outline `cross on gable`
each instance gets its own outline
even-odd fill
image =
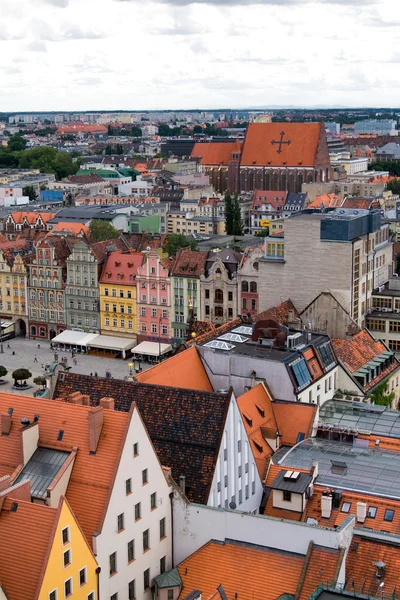
[[[283,137],[285,136],[285,132],[283,130],[280,135],[280,139],[279,141],[273,140],[271,142],[272,145],[279,145],[277,152],[279,155],[282,151],[282,145],[285,144],[289,145],[291,144],[291,140],[283,141]]]

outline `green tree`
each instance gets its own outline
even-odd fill
[[[104,152],[106,156],[107,155],[112,155],[113,153],[113,147],[109,144],[107,144],[107,145]]]
[[[12,152],[21,151],[25,149],[26,145],[26,141],[23,137],[18,134],[16,134],[9,138],[8,143],[8,149]]]
[[[123,146],[121,144],[117,144],[116,147],[116,154],[121,155],[125,154],[124,153]]]
[[[232,234],[238,236],[243,236],[243,222],[241,216],[241,211],[240,206],[239,197],[236,192],[233,199],[233,212],[232,210],[233,218],[233,229]]]
[[[226,233],[229,235],[233,235],[233,204],[232,197],[229,191],[228,190],[225,194],[225,225]]]
[[[387,184],[387,190],[391,190],[393,194],[400,194],[400,179],[392,179],[394,180],[390,180]]]
[[[182,234],[167,234],[166,241],[163,247],[163,251],[169,255],[167,256],[175,256],[179,248],[190,247],[192,251],[197,249],[197,241],[186,237]]]
[[[8,372],[8,371],[4,366],[0,366],[0,381],[2,381],[2,378],[6,376]]]
[[[89,228],[90,230],[90,237],[95,241],[102,241],[114,239],[119,237],[119,233],[117,229],[110,223],[106,221],[98,220],[93,220],[90,224]]]
[[[34,168],[38,169],[43,173],[54,173],[57,179],[59,180],[68,176],[76,173],[79,168],[79,163],[74,161],[72,157],[67,153],[58,151],[55,147],[44,146],[31,149],[18,153],[19,162],[18,163],[19,168]]]
[[[46,377],[42,376],[44,375],[39,375],[33,379],[34,384],[38,386],[41,386],[43,390],[46,388],[47,380],[46,382]]]
[[[395,268],[395,272],[400,276],[400,253],[398,253],[395,258],[396,264]]]
[[[195,125],[193,129],[193,133],[198,134],[203,132],[203,128],[199,125]]]
[[[12,378],[14,379],[14,385],[17,386],[26,385],[26,380],[32,377],[32,374],[28,369],[24,368],[20,368],[15,370],[14,370],[12,374]],[[17,383],[19,382],[24,382],[21,384]]]
[[[256,236],[258,237],[262,237],[262,238],[270,236],[269,235],[269,227],[263,227],[263,228],[255,233]]]
[[[27,196],[29,197],[29,201],[34,201],[36,200],[38,196],[35,190],[34,186],[30,185],[29,186],[25,186],[23,189],[23,196]]]
[[[387,393],[387,388],[388,380],[385,380],[377,386],[374,389],[368,396],[374,403],[378,405],[391,406],[392,402],[396,396],[394,391]]]

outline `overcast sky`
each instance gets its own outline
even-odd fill
[[[400,106],[400,0],[258,0],[200,0],[195,3],[187,0],[0,0],[0,111],[61,110],[174,109],[265,106]]]

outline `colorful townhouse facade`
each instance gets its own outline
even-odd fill
[[[27,316],[27,269],[23,259],[18,253],[15,257],[4,250],[0,250],[0,316],[1,320],[14,322],[16,335],[25,335],[27,330],[28,321]]]
[[[174,296],[171,300],[172,305],[171,310],[171,334],[173,343],[178,344],[187,338],[188,323],[191,317],[195,319],[200,318],[200,275],[204,268],[207,253],[194,251],[189,248],[184,248],[179,250],[172,266],[170,275],[171,281],[171,294]]]
[[[99,294],[100,306],[100,327],[103,334],[121,337],[136,338],[137,332],[137,291],[136,280],[138,271],[142,264],[144,257],[143,253],[130,251],[125,252],[118,250],[109,254],[106,260],[100,280],[100,290]]]
[[[89,545],[79,526],[75,516],[65,498],[61,495],[58,506],[51,507],[40,503],[32,503],[30,498],[31,488],[29,480],[12,486],[1,492],[0,527],[0,550],[2,558],[0,568],[0,597],[9,600],[23,600],[27,598],[34,600],[60,600],[67,597],[73,600],[99,600],[98,572],[98,564]]]
[[[149,251],[146,255],[144,264],[137,269],[137,303],[138,325],[138,343],[145,341],[150,341],[163,343],[167,344],[171,344],[171,280],[169,272],[172,262],[170,259],[161,259],[158,253],[154,251]]]
[[[74,246],[71,253],[66,260],[67,277],[65,293],[66,323],[69,329],[79,328],[90,333],[100,333],[99,277],[100,261],[95,252],[91,247],[87,240],[81,239]]]
[[[27,229],[31,229],[37,231],[48,231],[48,221],[56,216],[54,213],[26,212],[17,211],[8,215],[4,222],[4,234],[10,239],[14,239],[16,235]]]
[[[67,328],[67,324],[65,304],[66,260],[71,250],[70,241],[66,242],[65,238],[57,239],[45,238],[36,245],[34,258],[29,266],[28,293],[29,309],[28,319],[29,327],[29,337],[36,339],[52,339]]]

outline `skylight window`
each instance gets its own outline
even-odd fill
[[[252,334],[252,327],[246,326],[240,326],[234,329],[233,329],[231,333],[235,333],[239,334],[250,335]]]
[[[311,381],[311,376],[306,363],[305,359],[300,359],[292,364],[291,367],[297,381],[299,389],[306,387]]]
[[[386,509],[384,519],[384,521],[388,522],[392,522],[394,517],[394,511],[390,509]]]
[[[330,369],[331,368],[335,365],[335,361],[332,350],[330,344],[330,342],[326,342],[326,343],[319,346],[318,350],[324,366],[326,370]]]
[[[235,346],[233,344],[229,344],[226,342],[217,340],[213,340],[203,345],[207,347],[215,349],[228,351],[234,349]]]
[[[351,504],[352,503],[347,502],[343,502],[341,509],[341,512],[346,513],[346,514],[350,512]]]
[[[367,516],[369,518],[375,518],[377,513],[377,507],[371,506],[368,507]]]
[[[249,338],[230,332],[232,333],[227,333],[222,335],[218,337],[218,340],[222,340],[234,342],[239,343],[243,343],[249,340],[247,339]]]

